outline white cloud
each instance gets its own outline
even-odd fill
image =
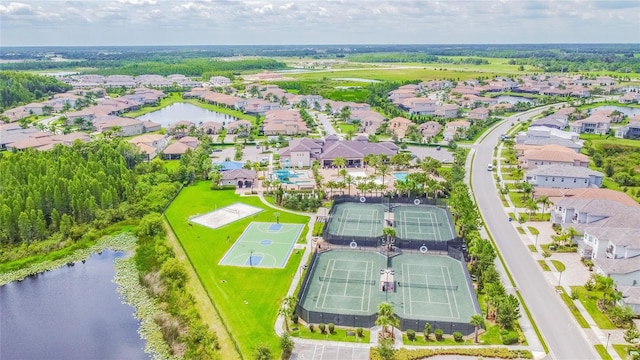
[[[332,43],[464,43],[563,42],[640,42],[640,2],[636,0],[609,1],[601,0],[387,0],[383,2],[374,0],[102,0],[21,0],[0,5],[0,34],[3,45],[55,45],[59,44],[82,45],[118,44],[124,41],[134,44],[161,44],[168,39],[194,44]],[[43,39],[56,39],[57,44],[43,43]],[[83,39],[91,39],[92,43],[80,43]]]

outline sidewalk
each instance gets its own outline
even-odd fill
[[[553,243],[552,236],[557,234],[552,228],[550,222],[526,222],[521,224],[514,220],[512,223],[514,227],[521,227],[525,234],[520,234],[520,240],[526,245],[533,245],[537,252],[531,252],[532,257],[537,261],[544,261],[551,270],[543,272],[551,287],[562,286],[566,293],[571,294],[571,286],[581,286],[585,284],[592,274],[581,262],[578,253],[555,253],[549,258],[544,257],[541,245]],[[591,328],[583,329],[584,336],[593,345],[608,346],[607,351],[613,360],[621,360],[620,355],[613,349],[612,344],[626,344],[623,330],[601,330],[579,300],[572,301]],[[503,179],[501,162],[503,143],[500,143],[498,148],[496,173],[499,178]],[[506,213],[514,212],[518,214],[527,210],[516,208],[509,197],[505,196],[506,201],[509,206],[504,208]],[[562,273],[558,272],[550,260],[557,260],[563,263],[566,268]],[[532,234],[529,227],[535,228],[539,232],[538,236]]]

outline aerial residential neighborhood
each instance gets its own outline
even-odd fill
[[[640,52],[636,1],[472,1],[366,2],[343,1],[295,2],[191,1],[45,2],[20,0],[0,5],[0,304],[0,359],[346,359],[359,360],[426,359],[640,359]]]

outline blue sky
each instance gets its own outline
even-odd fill
[[[640,0],[394,0],[379,1],[357,0],[274,0],[270,1],[210,0],[15,0],[1,0],[0,5],[0,42],[1,46],[84,45],[170,45],[299,44],[395,44],[554,43],[640,43]]]

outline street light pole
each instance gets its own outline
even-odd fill
[[[538,238],[539,232],[538,234],[536,234],[535,246],[537,249],[538,242]]]
[[[608,347],[611,333],[607,333],[607,340],[605,350],[608,350]]]
[[[562,274],[564,272],[560,271],[559,276],[558,286],[562,285],[561,284],[561,280]]]

